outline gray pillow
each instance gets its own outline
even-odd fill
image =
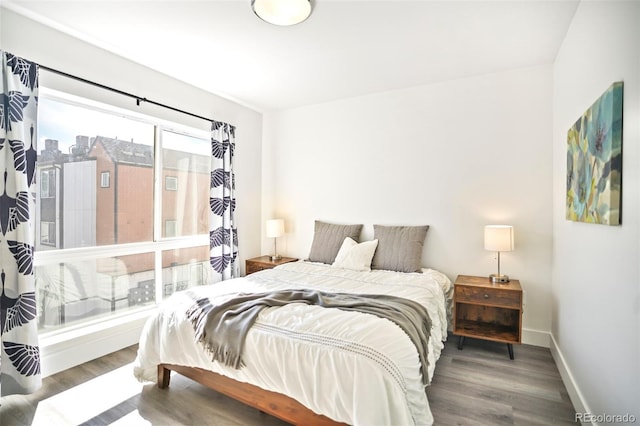
[[[374,239],[378,239],[378,245],[372,261],[372,269],[378,269],[402,272],[421,272],[422,264],[422,256],[424,243],[429,226],[390,226],[374,225]]]
[[[315,220],[314,236],[308,260],[314,262],[320,262],[328,264],[332,264],[335,260],[337,254],[345,238],[349,237],[358,242],[363,224],[347,225],[333,224]]]

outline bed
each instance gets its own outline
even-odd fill
[[[415,272],[402,272],[387,270],[355,270],[321,262],[298,261],[224,282],[192,288],[172,295],[147,322],[140,339],[138,355],[134,364],[134,374],[141,381],[157,381],[160,387],[169,385],[169,373],[173,370],[293,424],[428,425],[434,423],[424,388],[430,381],[446,337],[451,304],[452,283],[442,272],[425,268]],[[197,339],[193,324],[186,315],[196,299],[229,300],[236,295],[269,292],[291,289],[309,289],[328,293],[380,295],[391,295],[414,301],[425,307],[431,320],[430,335],[425,349],[427,365],[420,364],[419,350],[401,327],[389,320],[370,314],[298,303],[263,309],[247,333],[242,355],[243,367],[236,369],[211,359],[211,355]]]

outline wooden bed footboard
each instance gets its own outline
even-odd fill
[[[282,394],[266,390],[251,384],[240,382],[213,372],[198,368],[169,364],[159,364],[158,369],[158,387],[167,388],[170,383],[170,373],[174,371],[207,387],[241,402],[294,425],[344,425],[344,423],[337,422],[325,416],[317,414],[294,399]]]

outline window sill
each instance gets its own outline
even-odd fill
[[[44,333],[39,336],[42,366],[41,364],[42,377],[46,377],[75,366],[132,345],[139,341],[140,334],[148,317],[155,312],[156,306],[136,312],[130,314],[68,330],[55,331]]]

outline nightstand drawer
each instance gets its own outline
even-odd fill
[[[490,305],[516,308],[514,309],[519,309],[521,305],[521,293],[519,292],[507,290],[502,290],[498,288],[490,288],[468,287],[460,285],[456,288],[455,297],[456,302],[460,302],[477,303],[485,305]]]
[[[254,263],[247,263],[246,266],[246,275],[247,275],[266,269],[272,269],[269,267],[265,267],[258,265]]]
[[[298,258],[282,257],[276,260],[271,260],[270,256],[262,256],[254,258],[250,259],[247,259],[245,263],[245,275],[249,275],[253,273],[268,269],[271,269],[275,267],[286,263],[298,261]]]

